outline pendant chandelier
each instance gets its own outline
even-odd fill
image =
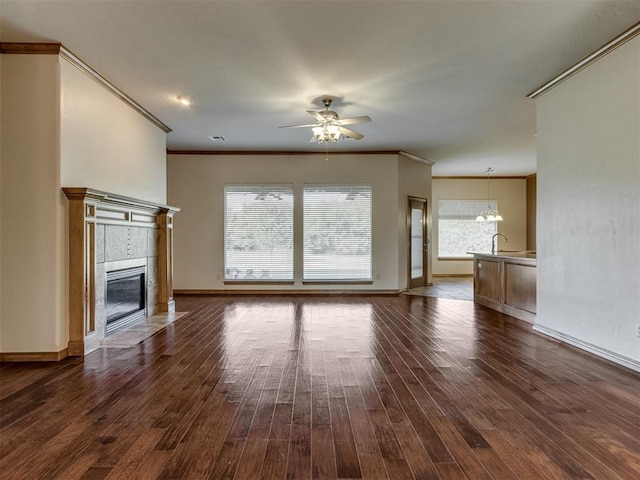
[[[501,215],[498,210],[491,207],[490,196],[490,174],[495,171],[489,166],[485,171],[487,175],[487,208],[478,215],[476,219],[478,221],[501,221],[504,219]]]

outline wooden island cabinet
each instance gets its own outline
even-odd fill
[[[537,278],[536,265],[536,257],[535,253],[516,252],[494,254],[474,253],[473,269],[474,273],[474,302],[481,304],[524,321],[534,323],[536,315],[536,284]]]

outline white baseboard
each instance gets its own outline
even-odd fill
[[[533,330],[561,341],[593,354],[601,357],[635,371],[640,372],[640,362],[623,356],[592,344],[555,330],[541,325],[533,325]]]

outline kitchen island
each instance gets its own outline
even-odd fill
[[[474,290],[474,302],[481,304],[524,321],[534,323],[536,315],[536,291],[537,271],[536,254],[527,252],[499,252],[495,254],[473,252]]]

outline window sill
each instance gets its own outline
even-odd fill
[[[437,260],[440,261],[473,261],[473,257],[438,257]]]
[[[371,285],[374,283],[373,280],[303,280],[302,283],[304,285],[362,285]]]
[[[249,279],[247,280],[242,279],[238,280],[223,280],[224,285],[294,285],[294,280],[289,281],[287,280],[283,281],[273,280],[269,281],[265,280],[255,280]]]

